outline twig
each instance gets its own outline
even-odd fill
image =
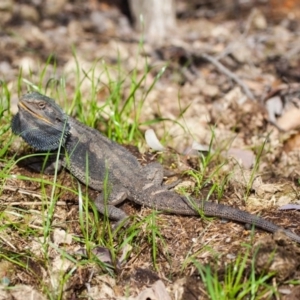
[[[4,187],[3,185],[3,190],[7,190],[15,192],[26,195],[29,195],[35,198],[42,199],[47,198],[45,199],[50,200],[48,196],[44,196],[38,193],[33,193],[33,192],[29,190],[25,190],[17,187],[6,185]],[[22,201],[18,201],[16,202],[10,202],[8,203],[12,206],[21,205],[27,206],[36,205],[44,205],[51,202],[47,201],[41,201],[35,202],[27,201],[29,202]],[[13,198],[11,196],[5,197],[1,196],[0,199],[2,201],[6,201],[4,202],[10,201],[8,200]],[[65,201],[58,201],[57,200],[56,205],[61,206],[65,206],[67,205]]]
[[[217,60],[213,57],[207,54],[203,53],[202,52],[201,57],[205,59],[211,63],[216,67],[218,68],[218,70],[230,78],[238,84],[243,90],[247,97],[251,99],[251,100],[255,100],[255,98],[254,96],[247,86],[237,75],[233,73]]]
[[[19,201],[17,202],[9,202],[9,205],[12,206],[20,206],[18,205],[27,206],[35,206],[33,205],[41,206],[46,204],[50,204],[50,201],[42,201],[34,202],[36,201],[30,202]],[[54,204],[56,205],[61,206],[65,206],[68,204],[64,201],[58,201]],[[7,202],[13,197],[3,198],[5,197],[0,197],[0,200],[3,201]]]
[[[29,195],[36,198],[42,199],[44,198],[41,194],[32,192],[33,191],[28,190],[20,189],[22,188],[6,185],[4,187],[3,185],[3,190],[7,190],[20,193],[20,194]]]
[[[2,236],[4,235],[1,235],[0,238],[1,239],[13,249],[16,251],[17,249],[15,246],[6,239]]]

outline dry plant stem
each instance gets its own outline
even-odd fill
[[[28,195],[29,195],[35,198],[42,199],[45,197],[38,193],[33,193],[32,191],[28,190],[26,190],[16,187],[5,185],[3,190],[7,190],[17,192],[21,194]],[[48,203],[48,201],[37,201],[39,202],[34,201],[26,202],[22,201],[18,201],[16,202],[12,202],[8,203],[12,206],[19,205],[29,205],[27,206],[34,205],[44,205]],[[66,206],[67,205],[65,201],[58,201],[57,200],[56,205],[62,206]],[[6,202],[13,198],[11,197],[0,197],[0,200]],[[48,200],[50,199],[47,196]]]
[[[27,202],[22,201],[18,202],[9,202],[9,205],[12,206],[16,206],[20,205],[25,206],[36,206],[34,205],[41,206],[47,204],[48,204],[52,203],[49,201],[39,202],[41,201],[35,202]],[[57,201],[55,205],[61,206],[65,206],[67,205],[66,202],[62,201]],[[6,202],[10,200],[12,198],[6,198],[0,197],[0,201],[4,201]]]
[[[20,194],[29,195],[36,198],[42,199],[44,197],[41,194],[37,193],[35,193],[29,190],[25,190],[21,188],[8,185],[5,185],[3,188],[3,190],[7,190],[20,193]]]
[[[18,248],[14,247],[15,246],[11,243],[10,242],[8,239],[4,238],[5,237],[1,235],[0,238],[6,245],[8,245],[13,249],[14,249],[15,252],[17,249]]]
[[[255,98],[254,96],[247,86],[238,76],[233,73],[217,60],[213,57],[207,54],[203,53],[202,52],[201,57],[202,57],[211,63],[221,72],[237,83],[243,90],[247,97],[251,99],[251,100],[255,100]]]

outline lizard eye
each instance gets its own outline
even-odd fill
[[[40,102],[39,101],[38,106],[40,109],[45,109],[46,106],[44,102]]]

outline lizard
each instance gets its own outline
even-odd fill
[[[101,132],[85,125],[65,113],[55,100],[37,92],[31,92],[22,96],[18,103],[18,113],[12,118],[11,126],[13,133],[22,137],[25,142],[38,151],[51,151],[55,153],[61,150],[59,158],[59,167],[64,167],[81,182],[100,193],[94,201],[98,211],[113,220],[120,221],[128,217],[126,213],[116,206],[127,199],[141,205],[167,213],[183,215],[219,217],[234,221],[251,225],[272,233],[280,231],[296,242],[300,243],[300,236],[269,221],[257,215],[226,205],[209,201],[191,199],[168,189],[163,183],[163,166],[157,162],[142,166],[134,155],[129,152],[126,148],[104,136]],[[108,199],[105,198],[104,183],[107,178],[109,192]]]

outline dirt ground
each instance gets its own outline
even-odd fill
[[[166,146],[173,148],[163,154],[166,169],[176,166],[176,179],[183,171],[199,169],[199,150],[207,149],[213,138],[212,149],[220,152],[218,159],[225,161],[221,170],[199,194],[205,198],[214,181],[219,183],[226,178],[222,200],[214,194],[210,199],[257,214],[300,235],[299,208],[299,185],[300,69],[300,8],[296,1],[283,1],[280,6],[274,1],[253,4],[246,7],[232,7],[229,0],[222,2],[222,7],[193,0],[188,6],[183,0],[177,2],[177,29],[163,45],[144,44],[140,51],[140,34],[134,31],[125,15],[116,7],[98,1],[54,1],[56,5],[51,6],[49,1],[19,1],[7,0],[0,4],[0,79],[6,83],[11,95],[11,114],[17,113],[18,91],[18,77],[22,68],[22,77],[36,84],[50,54],[53,55],[46,70],[42,85],[53,77],[66,76],[66,93],[71,100],[76,88],[76,62],[71,48],[76,49],[76,59],[82,69],[89,70],[95,61],[103,60],[112,68],[121,65],[125,73],[136,69],[139,75],[144,73],[145,59],[152,68],[145,81],[141,95],[147,90],[162,67],[167,64],[166,70],[147,96],[140,119],[142,123],[158,116],[177,121],[142,126],[142,130],[152,128],[159,139],[168,136]],[[155,267],[147,232],[141,232],[138,238],[139,250],[131,254],[113,276],[92,266],[80,266],[69,278],[62,299],[86,299],[90,296],[96,299],[150,299],[168,299],[141,293],[161,280],[164,286],[155,287],[160,291],[168,293],[172,299],[209,299],[193,259],[204,265],[210,264],[218,273],[221,281],[227,266],[248,249],[249,253],[245,274],[249,272],[251,258],[257,253],[256,268],[258,273],[265,269],[269,255],[276,249],[276,257],[266,270],[278,272],[270,281],[279,292],[279,296],[270,299],[299,299],[299,287],[288,284],[293,280],[300,280],[299,265],[299,247],[281,234],[273,236],[261,230],[252,231],[241,224],[218,219],[208,220],[199,218],[159,214],[158,225],[164,242],[158,239]],[[21,287],[11,295],[1,286],[0,299],[20,299],[30,293],[37,299],[47,299],[41,291],[39,279],[47,277],[43,263],[27,257],[28,270],[13,266],[3,258],[10,253],[24,253],[30,249],[39,257],[38,243],[34,240],[22,239],[18,231],[3,231],[3,247],[0,271],[2,281],[8,277],[11,284]],[[41,198],[41,184],[12,178],[5,181],[1,196],[2,206],[18,207],[36,213],[35,218],[23,224],[35,232],[40,226],[41,206],[25,204]],[[53,243],[75,249],[71,243],[55,241],[54,236],[61,231],[80,236],[78,209],[78,197],[70,192],[62,192],[55,211]],[[142,218],[150,215],[152,211],[127,202],[121,206],[128,214]],[[58,177],[59,183],[77,190],[77,183],[68,172],[62,171]],[[145,143],[140,150],[148,150],[143,154],[129,148],[145,163],[156,158],[156,154],[148,153],[149,146]],[[32,177],[37,175],[19,164],[12,169],[12,174]],[[84,80],[81,87],[82,96],[88,98],[91,88],[89,81]],[[187,186],[195,184],[189,175],[179,176]],[[98,69],[103,87],[108,81],[106,75]],[[124,100],[130,91],[130,83],[124,82]],[[17,141],[7,153],[11,158],[19,145]],[[52,270],[54,275],[58,258],[52,253]],[[98,96],[100,104],[107,93],[102,91]],[[48,196],[52,192],[50,186],[45,189]],[[26,93],[26,85],[23,81],[21,90]],[[45,179],[52,180],[52,175],[43,175]],[[91,199],[97,194],[89,190]],[[207,170],[212,172],[216,161]],[[66,273],[72,268],[65,265]],[[51,282],[52,287],[60,284]],[[6,225],[1,219],[1,227]]]

